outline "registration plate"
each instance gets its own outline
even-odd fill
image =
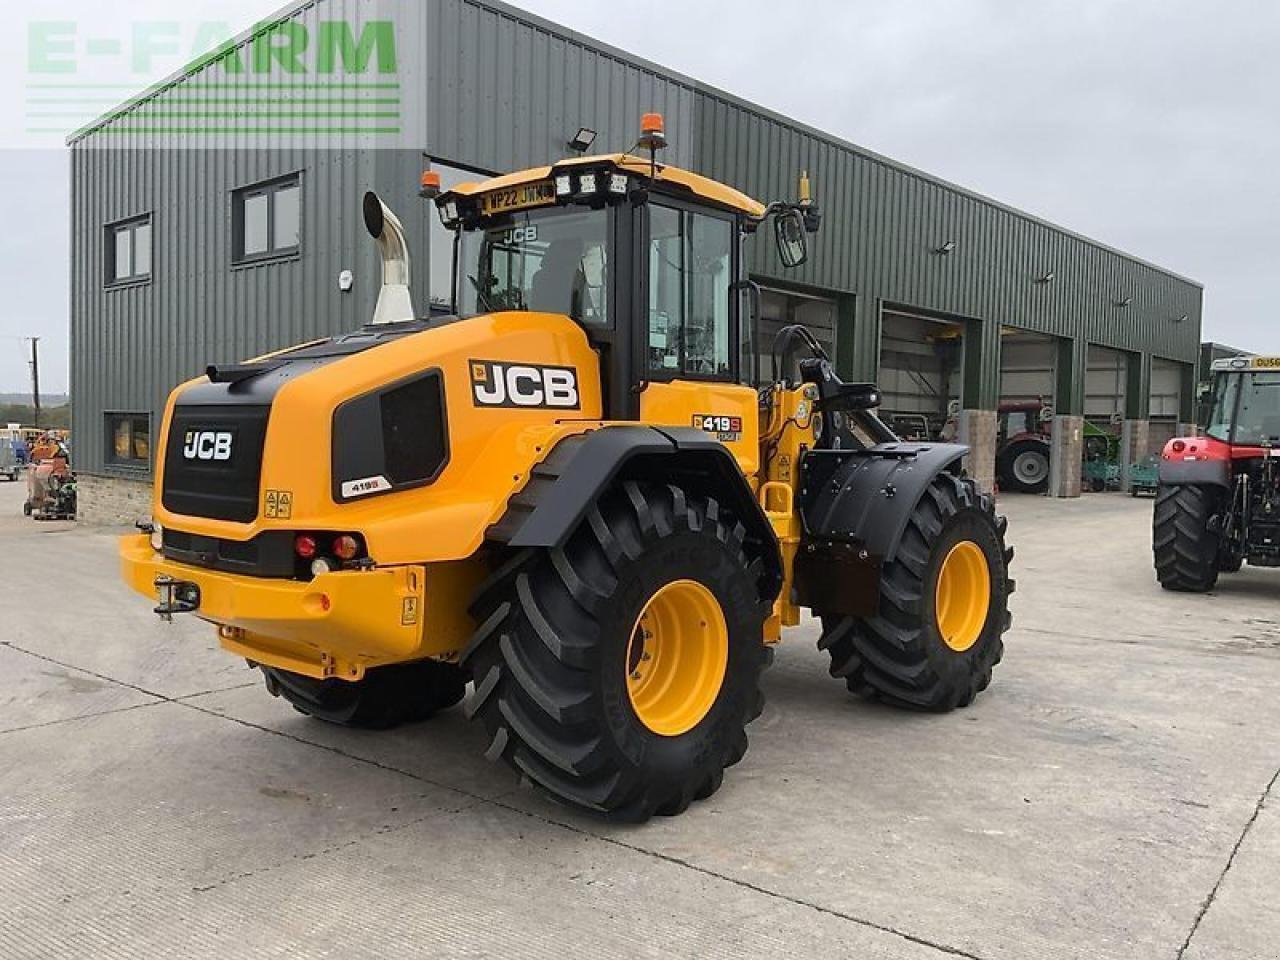
[[[494,191],[482,195],[480,201],[481,215],[489,215],[538,206],[554,202],[555,194],[553,180],[542,181]]]

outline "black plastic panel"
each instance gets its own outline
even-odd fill
[[[267,531],[247,541],[235,541],[193,534],[174,529],[164,529],[163,534],[163,553],[166,558],[181,563],[216,570],[253,576],[273,578],[293,578],[306,568],[304,563],[301,567],[293,546],[295,533],[287,531]]]
[[[443,380],[440,371],[433,370],[343,402],[333,416],[332,495],[336,503],[428,484],[438,477],[448,460],[448,442]],[[362,495],[344,495],[343,484],[383,477],[387,484],[386,488]]]
[[[183,403],[175,408],[168,437],[164,467],[162,501],[165,509],[177,514],[248,523],[257,517],[262,456],[270,406],[228,405],[189,406]],[[207,432],[231,435],[231,451],[228,459],[189,459],[183,454],[189,437]]]

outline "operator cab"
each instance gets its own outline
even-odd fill
[[[734,385],[742,396],[729,404],[731,421],[755,412],[755,390],[739,386],[756,380],[754,314],[744,255],[744,239],[772,214],[783,264],[798,265],[807,257],[805,233],[818,227],[818,210],[803,194],[800,203],[764,205],[723,184],[655,161],[656,152],[665,143],[658,115],[646,115],[639,147],[649,149],[649,158],[627,153],[575,158],[478,183],[463,184],[443,194],[424,189],[424,196],[435,200],[443,225],[455,232],[453,311],[462,318],[508,310],[565,314],[581,326],[600,355],[605,418],[619,420],[662,418],[665,384],[702,384],[709,413],[725,408],[725,398],[716,385]]]
[[[1280,447],[1280,358],[1238,357],[1214,362],[1213,369],[1214,376],[1206,434],[1213,439],[1238,447]]]

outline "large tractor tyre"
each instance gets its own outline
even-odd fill
[[[1024,493],[1041,494],[1048,490],[1050,468],[1049,449],[1047,445],[1037,440],[1026,439],[1006,445],[997,458],[997,471],[1001,484],[1001,489]]]
[[[858,695],[913,709],[942,712],[969,705],[990,683],[993,668],[1003,657],[1003,634],[1011,623],[1007,600],[1015,587],[1007,572],[1014,552],[1003,540],[1008,521],[995,515],[992,497],[980,493],[971,479],[942,474],[935,478],[912,512],[896,556],[882,568],[878,613],[868,619],[822,616],[823,631],[818,644],[831,655],[831,675],[845,679],[849,689]]]
[[[1225,573],[1230,574],[1239,572],[1243,566],[1244,560],[1243,556],[1227,554],[1220,554],[1218,559],[1217,566],[1219,573]]]
[[[268,691],[287,700],[301,713],[335,724],[366,729],[387,729],[401,724],[424,720],[438,711],[456,705],[466,695],[467,673],[454,664],[425,660],[368,669],[361,680],[352,682],[334,678],[321,680],[260,664]]]
[[[773,654],[763,643],[763,626],[770,604],[759,595],[763,563],[744,548],[744,528],[714,500],[694,496],[677,487],[626,482],[595,505],[562,548],[528,550],[507,563],[482,588],[472,610],[480,627],[463,657],[476,682],[469,710],[491,737],[487,757],[504,760],[552,797],[621,821],[641,822],[653,815],[675,815],[719,789],[725,768],[737,762],[747,749],[746,726],[763,708],[759,679]]]
[[[1220,536],[1209,529],[1209,522],[1216,509],[1219,496],[1213,489],[1194,485],[1161,486],[1157,490],[1153,519],[1153,553],[1157,580],[1164,589],[1181,592],[1207,592],[1215,586],[1219,573]]]

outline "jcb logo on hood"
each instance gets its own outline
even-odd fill
[[[570,367],[523,364],[477,360],[470,360],[473,399],[477,406],[565,409],[579,409],[579,395],[576,370]]]
[[[229,431],[188,431],[185,436],[183,451],[184,458],[188,460],[215,461],[229,461],[232,455],[233,435]]]

